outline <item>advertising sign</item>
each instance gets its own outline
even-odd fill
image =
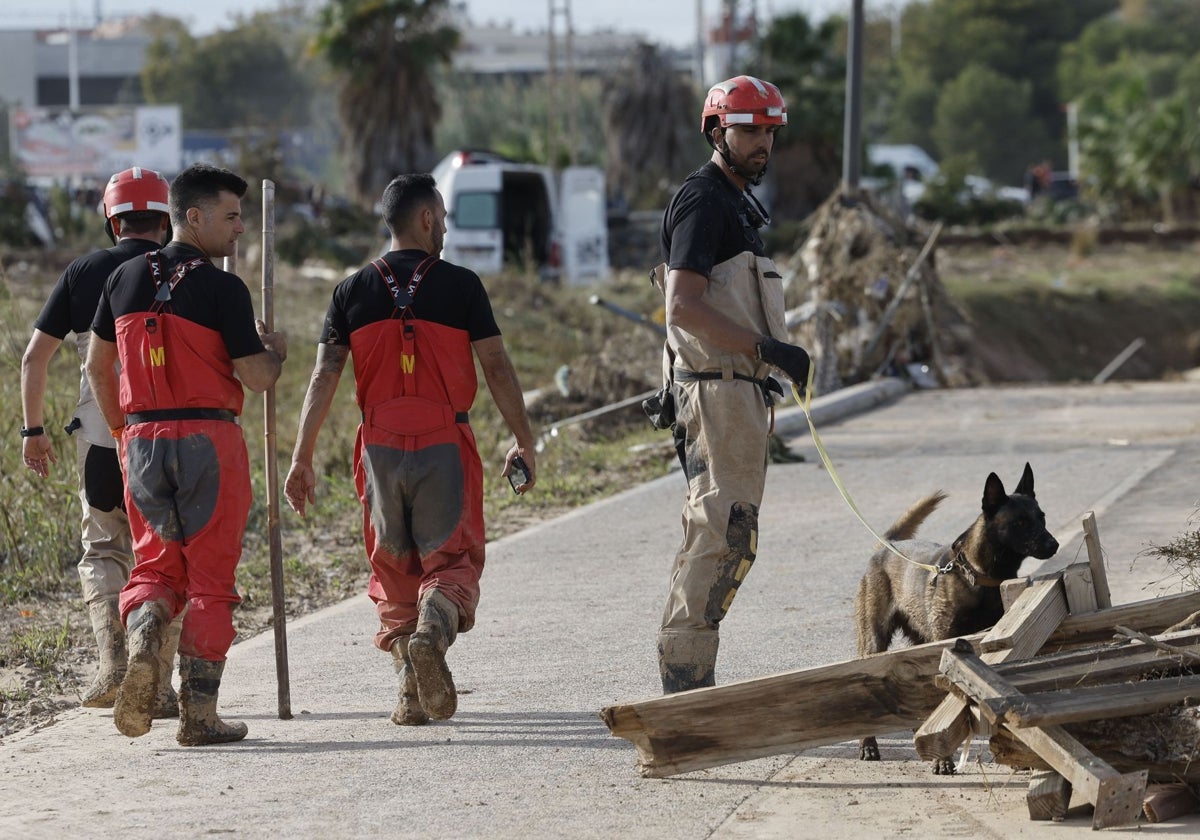
[[[12,150],[19,164],[28,175],[54,178],[85,177],[106,178],[114,172],[134,166],[156,169],[169,176],[179,172],[181,151],[181,119],[179,105],[160,106],[121,106],[81,108],[73,111],[67,108],[14,109],[11,113]]]

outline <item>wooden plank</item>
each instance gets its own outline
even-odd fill
[[[1144,770],[1128,774],[1121,774],[1097,757],[1060,726],[1017,728],[1005,725],[1004,729],[1017,737],[1070,783],[1072,788],[1094,806],[1093,828],[1103,828],[1132,824],[1140,814],[1148,773]],[[959,640],[954,647],[944,650],[940,670],[971,695],[980,700],[1019,696],[1019,691],[974,654],[968,643]]]
[[[1094,512],[1089,512],[1082,522],[1085,544],[1087,548],[1097,604],[1102,610],[1112,606],[1111,596]]]
[[[1071,783],[1054,770],[1034,772],[1029,784],[1026,801],[1031,821],[1060,821],[1066,819],[1071,793]]]
[[[1103,685],[1031,694],[980,701],[981,712],[991,721],[1005,723],[1019,728],[1069,723],[1106,718],[1137,716],[1154,712],[1190,697],[1200,697],[1200,674],[1112,685]]]
[[[1031,580],[1028,577],[1024,578],[1016,578],[1003,581],[1000,587],[1001,600],[1004,610],[1008,611],[1022,592],[1030,586]]]
[[[1005,660],[1012,658],[1024,658],[1035,655],[1069,613],[1063,588],[1058,580],[1046,580],[1034,583],[1020,595],[1013,605],[984,637],[979,645],[984,653],[1006,651]]]
[[[640,773],[647,776],[659,777],[846,741],[854,738],[885,735],[914,726],[932,710],[944,695],[932,683],[941,649],[952,643],[948,641],[899,649],[863,658],[743,682],[667,695],[633,704],[613,705],[600,712],[613,735],[629,740],[638,748]]]
[[[1078,615],[1095,611],[1098,607],[1095,588],[1093,584],[1093,574],[1089,565],[1085,563],[1075,563],[1063,570],[1062,580],[1068,608],[1071,614]]]
[[[1072,616],[1063,622],[1046,644],[1052,650],[1061,646],[1084,644],[1095,641],[1104,641],[1111,637],[1113,626],[1120,624],[1153,634],[1160,633],[1172,625],[1183,620],[1200,609],[1200,590],[1114,606],[1077,616]]]
[[[637,748],[641,773],[659,777],[756,758],[803,750],[871,735],[880,736],[919,726],[946,696],[933,683],[941,653],[952,642],[941,641],[848,661],[715,687],[607,707],[600,713],[614,735],[630,740]],[[1051,638],[1078,645],[1110,639],[1116,622],[1154,634],[1200,609],[1200,593],[1189,593],[1080,616],[1068,616]],[[980,640],[982,633],[966,638]]]
[[[1138,642],[1126,645],[1076,649],[1069,652],[1038,657],[1034,659],[998,664],[996,670],[1025,694],[1144,678],[1171,666],[1179,667],[1188,661],[1183,657],[1166,653],[1156,647]],[[1200,630],[1189,630],[1153,637],[1184,653],[1200,654]]]
[[[1034,583],[1023,589],[1012,606],[995,626],[984,635],[980,643],[991,651],[985,655],[985,661],[996,663],[1034,655],[1067,616],[1065,597],[1057,579],[1046,579]],[[936,760],[950,757],[975,729],[968,713],[969,703],[960,696],[948,695],[921,724],[914,736],[914,748],[923,760]]]
[[[1143,810],[1149,823],[1157,823],[1195,812],[1200,801],[1196,794],[1188,784],[1178,783],[1162,783],[1149,786],[1143,802]]]

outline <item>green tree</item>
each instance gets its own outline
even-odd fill
[[[342,127],[342,149],[348,177],[347,189],[363,205],[373,205],[390,179],[401,172],[427,170],[436,162],[433,142],[435,126],[442,115],[433,79],[436,68],[448,64],[460,37],[456,29],[443,23],[449,0],[330,0],[318,11],[318,32],[312,44],[336,72],[338,83],[338,110]]]
[[[927,3],[910,3],[903,12],[898,97],[890,138],[895,142],[934,143],[930,151],[941,157],[966,150],[938,148],[930,127],[934,126],[944,90],[972,64],[1029,85],[1029,111],[1022,121],[1040,123],[1041,131],[1028,135],[1043,138],[1038,147],[1020,150],[1026,161],[1046,158],[1065,160],[1065,119],[1060,105],[1065,101],[1058,91],[1056,70],[1060,53],[1092,21],[1117,9],[1119,0],[933,0]],[[1007,176],[1006,172],[987,172],[994,177]]]
[[[788,106],[788,125],[778,134],[770,168],[770,177],[781,186],[772,200],[772,210],[777,218],[798,218],[813,212],[835,188],[840,178],[845,91],[844,21],[830,18],[815,26],[801,12],[776,18],[760,42],[758,55],[749,72],[776,83]],[[841,49],[838,45],[839,35],[844,43]]]
[[[309,104],[312,87],[300,68],[296,50],[289,50],[279,14],[261,13],[239,22],[235,27],[200,38],[193,37],[179,20],[156,16],[147,25],[156,36],[148,48],[141,76],[143,94],[148,103],[179,103],[185,129],[223,130],[306,126],[309,122]]]
[[[982,65],[970,64],[943,89],[938,99],[932,133],[937,148],[943,156],[957,155],[973,159],[979,170],[998,180],[1018,184],[1028,163],[1029,150],[1045,147],[1045,137],[1042,124],[1031,119],[1032,84],[1027,81],[1017,81]]]

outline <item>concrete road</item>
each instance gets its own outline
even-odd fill
[[[1046,837],[1091,831],[1085,807],[1062,824],[1030,823],[1024,808],[1025,776],[969,755],[960,776],[936,778],[915,758],[907,732],[881,742],[885,761],[863,765],[850,744],[723,767],[664,781],[639,778],[634,747],[610,736],[596,714],[603,706],[656,696],[655,634],[679,531],[682,478],[676,473],[489,545],[478,624],[455,645],[449,658],[462,694],[455,719],[421,728],[397,728],[388,719],[397,693],[389,657],[372,647],[373,610],[363,596],[289,624],[293,721],[277,720],[272,638],[265,634],[232,649],[220,700],[224,716],[248,722],[251,737],[239,744],[197,749],[176,746],[173,722],[158,722],[147,736],[130,740],[114,730],[109,712],[80,710],[0,744],[0,837],[167,837],[215,834],[241,837],[588,838],[908,837]],[[1034,467],[1037,495],[1061,544],[1060,560],[1083,556],[1078,522],[1089,509],[1096,513],[1115,602],[1140,600],[1181,586],[1141,551],[1194,527],[1200,457],[1200,382],[910,392],[864,413],[853,413],[880,400],[879,386],[818,400],[821,436],[865,517],[880,531],[921,495],[942,488],[950,497],[921,530],[922,536],[948,543],[976,518],[986,475],[994,470],[1011,491],[1027,460]],[[808,462],[772,467],[762,511],[758,560],[723,626],[718,678],[722,683],[853,658],[852,596],[874,541],[838,496],[793,408],[778,421]],[[1141,833],[1197,836],[1200,815],[1141,828]]]

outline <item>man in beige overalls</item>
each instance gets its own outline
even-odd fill
[[[665,368],[672,381],[676,412],[675,443],[689,485],[683,515],[684,537],[673,566],[671,586],[658,639],[659,662],[664,694],[714,685],[719,626],[756,556],[758,512],[766,480],[771,390],[779,387],[767,376],[773,366],[804,387],[810,362],[804,349],[787,343],[781,276],[765,253],[758,229],[770,219],[748,188],[762,181],[776,131],[787,122],[784,98],[773,84],[742,75],[716,85],[708,92],[702,115],[702,132],[714,150],[710,161],[690,176],[673,198],[663,218],[662,241],[666,263],[655,270],[655,280],[665,295],[668,332]]]

